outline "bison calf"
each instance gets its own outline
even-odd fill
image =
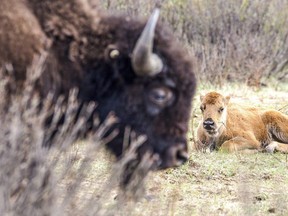
[[[267,109],[245,106],[238,104],[229,102],[230,96],[225,97],[217,92],[210,92],[204,96],[201,96],[201,102],[202,120],[199,124],[197,134],[198,138],[197,147],[209,147],[213,149],[220,149],[228,152],[249,150],[256,151],[261,151],[265,148],[269,151],[274,151],[275,149],[282,152],[288,152],[288,116],[278,111],[271,109]]]

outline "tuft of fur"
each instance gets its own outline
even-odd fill
[[[9,63],[13,65],[16,76],[23,80],[25,77],[26,69],[32,62],[34,55],[40,54],[44,48],[46,43],[46,37],[40,26],[40,25],[37,19],[27,8],[23,1],[15,0],[3,0],[0,4],[0,65],[5,65],[3,64]]]

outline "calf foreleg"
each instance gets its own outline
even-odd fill
[[[242,152],[253,153],[257,152],[261,150],[261,143],[255,140],[249,140],[245,138],[241,137],[236,137],[232,139],[226,141],[221,145],[219,150],[225,152]]]

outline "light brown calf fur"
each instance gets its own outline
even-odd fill
[[[202,120],[199,124],[197,132],[197,139],[196,148],[198,149],[205,148],[216,149],[229,152],[239,151],[254,150],[261,151],[266,149],[269,152],[273,152],[274,150],[288,153],[288,116],[278,111],[270,109],[265,109],[243,106],[233,103],[229,103],[230,98],[229,96],[225,97],[217,92],[212,92],[200,97],[201,100]]]

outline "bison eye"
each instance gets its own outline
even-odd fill
[[[155,88],[150,91],[149,94],[149,98],[153,103],[162,107],[166,106],[171,105],[174,100],[174,95],[171,89],[170,89],[166,87],[158,87],[160,88]]]
[[[218,111],[220,113],[222,113],[224,109],[223,107],[220,107]]]

